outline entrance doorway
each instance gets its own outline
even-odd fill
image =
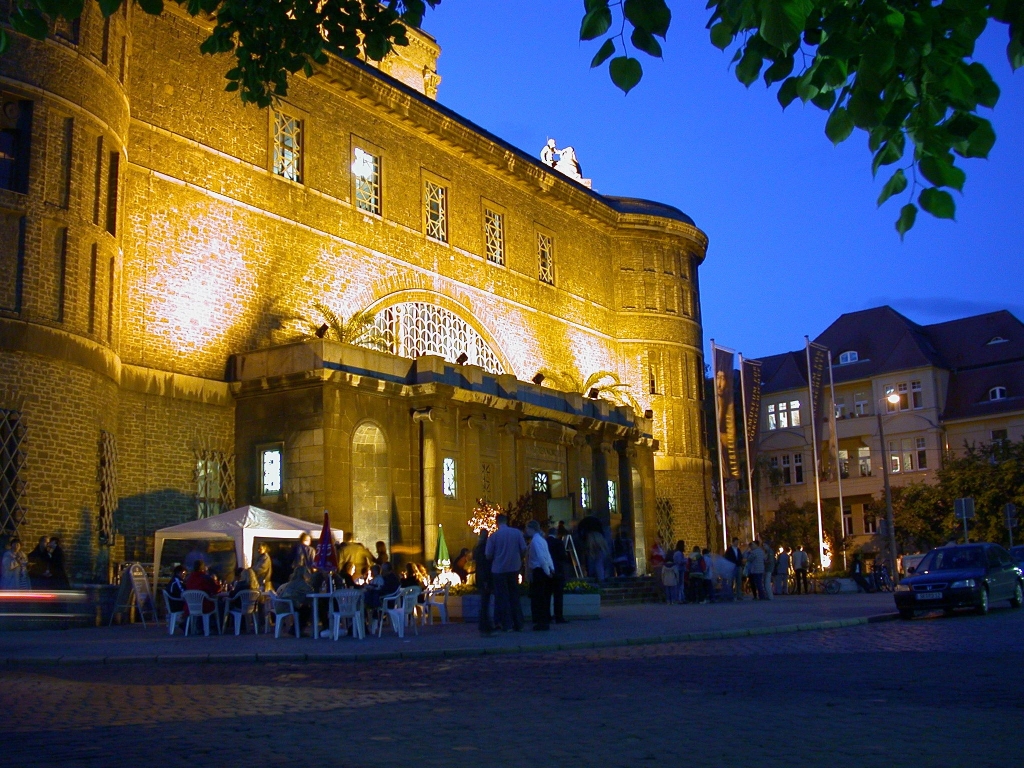
[[[389,470],[386,439],[382,430],[374,424],[366,423],[357,427],[352,440],[352,492],[353,532],[355,539],[374,551],[376,541],[384,541],[390,552],[391,544],[390,532],[389,483]]]

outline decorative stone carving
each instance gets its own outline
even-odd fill
[[[592,180],[583,178],[582,170],[573,147],[569,146],[559,149],[554,139],[548,139],[540,154],[540,158],[543,163],[553,168],[561,173],[590,188]]]

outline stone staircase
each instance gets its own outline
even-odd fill
[[[609,605],[664,602],[664,591],[650,575],[640,577],[617,577],[606,580],[602,585],[602,594],[601,599],[602,605]]]

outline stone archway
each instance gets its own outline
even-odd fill
[[[389,468],[387,442],[383,432],[376,424],[364,423],[359,426],[353,434],[351,455],[352,483],[352,516],[354,537],[374,552],[375,541],[385,541],[390,552],[391,545]]]

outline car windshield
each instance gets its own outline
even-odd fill
[[[933,550],[927,554],[918,567],[917,573],[925,573],[938,571],[977,568],[983,568],[982,551],[977,547],[948,547]]]

